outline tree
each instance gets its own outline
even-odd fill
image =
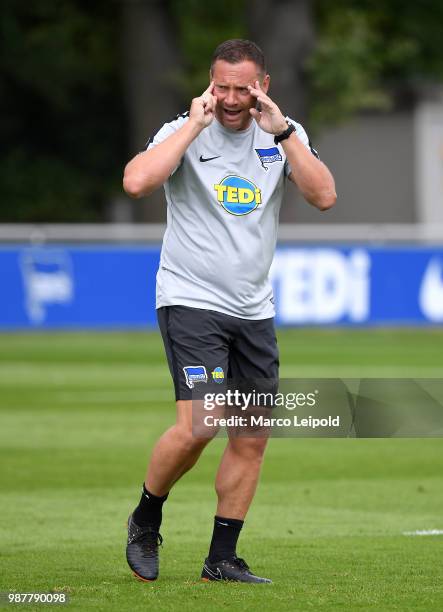
[[[118,75],[118,29],[114,17],[114,7],[106,0],[97,0],[92,3],[76,0],[42,0],[35,2],[4,0],[2,5],[0,69],[0,128],[2,147],[0,166],[2,189],[1,221],[88,221],[104,218],[107,199],[121,185],[121,170],[126,150],[121,91]]]
[[[433,83],[443,83],[443,53],[440,34],[443,21],[442,0],[423,0],[419,2],[354,0],[230,0],[215,3],[198,0],[38,0],[3,0],[0,28],[0,178],[2,182],[0,221],[97,221],[109,219],[108,202],[122,196],[122,170],[128,158],[142,148],[148,137],[173,115],[188,108],[191,99],[207,86],[210,55],[218,43],[228,38],[247,37],[257,41],[266,54],[272,78],[271,93],[282,109],[306,125],[309,131],[344,120],[361,110],[382,110],[410,104],[425,91],[432,91]],[[137,219],[156,221],[166,218],[162,193],[145,201],[125,205]]]
[[[401,0],[385,0],[381,3],[365,0],[314,0],[314,18],[317,29],[317,46],[307,65],[310,80],[311,120],[315,126],[345,120],[360,110],[387,110],[397,106],[409,105],[437,82],[443,82],[443,53],[441,43],[441,25],[443,21],[443,3],[439,0],[422,0],[418,2],[405,2]]]
[[[252,0],[248,5],[248,16],[249,36],[260,45],[266,56],[271,79],[270,95],[279,105],[283,112],[297,119],[300,123],[305,124],[308,112],[308,90],[306,78],[306,62],[314,47],[314,30],[312,21],[311,6],[310,0]]]
[[[177,29],[174,16],[167,1],[135,2],[131,0],[124,0],[121,5],[122,9],[122,80],[124,87],[123,93],[128,121],[127,125],[129,144],[127,159],[143,149],[150,136],[154,135],[166,121],[170,120],[186,106],[180,102],[183,96],[178,79],[182,66],[182,55],[176,41],[177,37]],[[128,209],[127,217],[132,217],[139,221],[159,222],[166,220],[164,194],[159,190],[148,198],[133,203],[127,198],[122,200]]]

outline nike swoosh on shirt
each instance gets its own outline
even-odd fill
[[[205,162],[213,160],[218,158],[222,156],[218,156],[207,158],[203,158],[203,157],[201,154],[199,160],[201,162]]]

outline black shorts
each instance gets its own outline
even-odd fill
[[[177,305],[158,308],[157,313],[159,325],[163,339],[169,367],[174,383],[176,400],[189,400],[195,398],[196,390],[204,393],[211,389],[221,390],[222,384],[231,381],[253,381],[258,391],[274,388],[278,379],[279,359],[274,323],[274,319],[253,320],[234,317],[219,312]]]

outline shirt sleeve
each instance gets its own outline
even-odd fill
[[[144,151],[150,150],[165,140],[183,126],[183,125],[188,119],[188,112],[178,115],[171,121],[164,124],[154,135],[150,137],[145,146]],[[183,157],[179,164],[175,167],[170,176],[172,176],[181,165],[183,160]]]
[[[296,122],[289,117],[285,117],[287,121],[295,126],[296,130],[296,134],[299,139],[312,154],[319,160],[318,152],[314,149],[308,136],[305,130],[302,125]],[[290,173],[291,175],[292,169],[286,159],[284,168],[285,176],[289,176]]]

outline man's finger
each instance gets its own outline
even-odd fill
[[[264,106],[270,109],[274,107],[275,105],[270,98],[263,94],[262,94],[257,97],[258,102],[259,102]]]
[[[211,95],[208,99],[204,105],[204,110],[205,114],[216,111],[215,110],[216,104],[217,103],[217,99],[215,96]]]
[[[257,100],[270,108],[273,107],[274,103],[261,88],[259,81],[255,81],[255,82],[258,87],[247,86],[250,92],[253,96],[257,98]]]
[[[258,97],[262,92],[259,90],[250,85],[248,85],[248,89],[251,94],[256,97]]]
[[[207,89],[203,92],[202,97],[208,94],[212,94],[213,93],[214,85],[214,81],[211,81],[211,82]]]
[[[262,98],[266,98],[270,100],[269,98],[263,90],[259,87],[254,87],[250,85],[248,87],[249,92],[254,96],[258,98],[258,97]],[[258,82],[259,81],[255,82],[258,83]]]
[[[258,92],[257,90],[251,89],[250,88],[250,93],[255,97],[256,97],[258,102],[263,106],[267,108],[272,109],[275,105],[273,101],[265,94],[262,91]]]
[[[212,105],[213,99],[212,101],[213,96],[205,93],[205,94],[202,95],[200,99],[201,99],[204,108],[205,108],[209,105]]]
[[[210,104],[213,109],[214,109],[217,102],[217,98],[215,96],[211,95],[210,98]]]
[[[213,93],[212,94],[214,87],[214,81],[211,81],[211,82],[209,86],[202,94],[200,98],[202,102],[204,108],[207,108],[206,107],[210,101],[214,98]]]
[[[257,91],[261,93],[265,94],[264,90],[263,90],[261,85],[259,81],[257,80],[255,80],[253,88],[252,86],[248,86],[251,87]]]

